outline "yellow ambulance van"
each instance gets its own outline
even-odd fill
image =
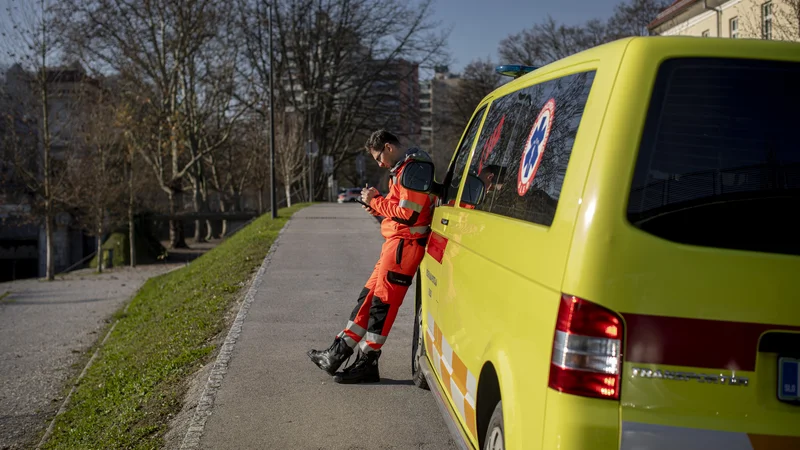
[[[756,450],[800,449],[800,397],[798,393],[800,350],[800,223],[795,216],[800,206],[800,43],[679,37],[636,37],[605,44],[531,71],[523,67],[501,69],[518,77],[494,91],[478,105],[454,153],[417,279],[415,336],[412,363],[415,383],[433,391],[461,448],[490,449]]]

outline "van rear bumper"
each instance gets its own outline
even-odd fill
[[[669,449],[692,450],[771,450],[800,449],[800,437],[749,434],[744,432],[733,432],[649,424],[633,422],[623,422],[621,450],[664,450]]]
[[[543,433],[543,449],[578,450],[586,449],[599,450],[620,450],[620,402],[612,400],[588,398],[559,392],[548,388],[547,396],[545,422]]]

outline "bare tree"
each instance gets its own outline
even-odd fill
[[[784,40],[800,41],[800,0],[785,0],[786,6],[780,9],[779,16],[779,25]]]
[[[488,59],[484,60],[479,59],[471,62],[465,67],[454,93],[450,98],[450,102],[452,106],[453,117],[457,124],[463,130],[470,118],[476,107],[484,97],[490,93],[499,86],[503,80],[501,76],[495,71],[496,65]]]
[[[543,65],[589,48],[627,36],[642,36],[650,34],[646,26],[671,2],[665,0],[629,0],[617,4],[611,18],[606,22],[599,19],[592,19],[581,25],[571,25],[559,24],[551,16],[530,28],[509,36],[500,43],[499,52],[501,59],[506,62],[533,65]]]
[[[243,113],[252,106],[238,100],[240,96],[236,95],[235,67],[238,60],[239,44],[234,26],[233,15],[228,11],[218,9],[206,19],[218,24],[209,30],[215,33],[195,54],[188,57],[181,74],[181,94],[184,98],[183,105],[186,133],[186,145],[193,160],[196,155],[210,155],[219,150],[227,143],[233,129]],[[198,159],[192,168],[187,174],[192,184],[194,209],[198,212],[208,212],[208,169],[204,163],[204,159]],[[209,232],[204,236],[202,232],[202,221],[195,221],[195,242],[211,238],[212,233],[210,221],[205,222]]]
[[[36,209],[41,211],[44,223],[46,252],[45,261],[45,278],[52,281],[55,273],[54,246],[53,237],[55,216],[58,211],[57,202],[62,179],[57,173],[54,162],[56,158],[64,160],[67,156],[63,150],[54,156],[51,103],[54,97],[50,90],[51,85],[58,81],[58,54],[61,43],[52,28],[54,17],[51,2],[46,0],[30,1],[9,1],[6,10],[7,18],[0,23],[3,50],[8,58],[16,64],[14,72],[18,82],[14,91],[6,93],[14,109],[5,113],[10,125],[7,131],[11,136],[5,142],[12,145],[14,176],[33,196]],[[19,134],[32,132],[35,136],[24,136]]]
[[[211,174],[210,179],[211,187],[218,193],[218,207],[221,212],[233,212],[242,211],[242,197],[246,187],[253,184],[259,185],[263,189],[264,183],[254,183],[254,174],[269,171],[259,171],[258,166],[263,164],[265,160],[266,139],[263,124],[245,120],[238,123],[230,139],[216,151],[208,154],[205,161]],[[224,237],[227,233],[227,220],[223,220],[219,236]],[[253,119],[252,116],[245,119]]]
[[[500,57],[504,62],[531,65],[543,65],[586,49],[585,29],[581,26],[570,26],[557,23],[552,17],[548,16],[543,23],[535,25],[530,28],[509,36],[500,42],[499,53]]]
[[[269,67],[267,56],[268,25],[267,0],[239,0],[240,27],[245,45],[245,60],[242,65],[242,78],[251,82],[260,105],[268,105],[265,101],[270,69],[275,70],[276,90],[276,121],[288,136],[301,133],[318,143],[320,154],[333,156],[335,169],[354,155],[353,149],[363,146],[363,133],[378,124],[392,123],[395,129],[408,116],[417,112],[403,111],[402,98],[395,104],[381,84],[410,79],[419,66],[432,65],[442,58],[446,34],[436,30],[439,24],[430,20],[431,0],[410,4],[397,0],[361,0],[343,1],[285,0],[277,2],[273,27],[276,58],[274,68]],[[304,157],[302,145],[289,144],[283,151],[282,163],[277,167],[284,184],[306,180],[302,173]],[[321,176],[316,176],[314,185],[321,186]],[[283,186],[290,194],[293,188]]]
[[[159,116],[152,113],[150,106],[150,99],[154,96],[147,92],[137,92],[126,85],[125,77],[118,77],[114,82],[113,88],[119,93],[116,106],[116,123],[122,135],[122,143],[124,149],[127,183],[127,216],[130,252],[130,264],[132,268],[137,264],[136,241],[137,232],[135,217],[141,202],[139,195],[152,180],[147,178],[147,173],[152,172],[152,168],[142,159],[136,158],[137,154],[153,152],[151,147],[160,145],[161,120]]]
[[[76,114],[82,117],[78,140],[73,143],[76,147],[76,157],[71,160],[67,172],[65,193],[67,202],[74,218],[86,231],[96,239],[98,260],[97,272],[102,272],[104,262],[101,250],[103,236],[124,217],[127,209],[123,201],[127,186],[119,181],[125,178],[125,151],[119,126],[117,107],[110,91],[105,89],[94,96],[84,98]]]
[[[137,263],[135,214],[136,210],[135,191],[135,172],[136,162],[135,160],[136,150],[127,142],[125,151],[126,160],[128,187],[127,212],[129,247],[129,261],[130,267],[135,267]]]
[[[740,14],[740,26],[743,36],[746,37],[791,41],[800,41],[800,0],[778,0],[770,3],[771,12],[772,16],[770,24],[770,36],[767,36],[767,31],[763,23],[763,5],[760,3],[744,2],[739,8],[750,8],[749,12]]]
[[[665,0],[628,0],[630,1],[620,3],[615,6],[614,13],[608,22],[608,40],[612,40],[630,36],[647,36],[651,34],[646,26],[653,21],[658,14],[669,6],[672,2]]]
[[[150,167],[161,189],[166,193],[169,203],[171,248],[186,246],[180,221],[175,219],[178,209],[177,198],[184,190],[184,181],[189,172],[197,169],[198,162],[219,143],[210,143],[201,149],[199,126],[204,122],[195,105],[202,95],[198,87],[199,53],[219,32],[218,21],[226,5],[222,0],[190,0],[179,2],[160,0],[133,3],[123,0],[63,0],[61,16],[66,17],[64,30],[69,37],[72,51],[78,53],[97,69],[110,69],[124,75],[132,92],[146,92],[152,95],[146,99],[150,114],[160,119],[158,133],[136,139],[147,144],[138,146],[139,153]]]

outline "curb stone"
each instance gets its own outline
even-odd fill
[[[198,449],[207,418],[212,414],[214,402],[218,391],[226,374],[234,347],[241,333],[243,323],[275,252],[280,243],[281,238],[288,225],[293,221],[290,217],[281,229],[263,261],[251,285],[223,344],[221,348],[199,400],[185,436],[180,446],[181,450]]]

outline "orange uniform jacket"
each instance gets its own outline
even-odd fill
[[[391,178],[389,184],[389,192],[385,197],[377,196],[372,199],[370,206],[376,214],[386,218],[381,225],[381,231],[384,238],[420,239],[428,236],[434,208],[434,195],[405,189],[399,182],[403,170],[407,163],[414,160],[431,161],[429,155],[420,149],[412,148],[407,151],[405,159],[396,164],[391,170]]]

